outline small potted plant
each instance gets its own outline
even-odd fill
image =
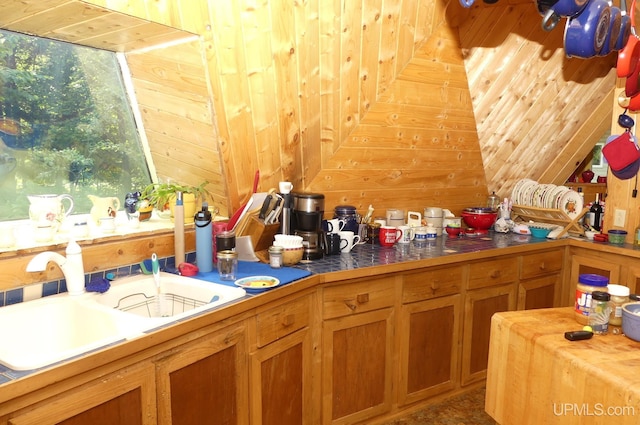
[[[182,192],[185,211],[185,223],[192,223],[197,207],[197,203],[201,202],[211,196],[210,192],[205,188],[209,181],[206,181],[197,186],[193,186],[174,182],[156,183],[151,183],[143,190],[140,198],[145,199],[162,215],[170,211],[171,218],[173,215],[173,207],[175,206],[176,192]]]

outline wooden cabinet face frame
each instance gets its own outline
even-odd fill
[[[379,416],[390,411],[392,403],[393,351],[394,337],[394,312],[392,308],[387,308],[324,321],[322,332],[322,424],[327,425],[350,424]]]
[[[467,292],[465,296],[465,307],[463,323],[463,339],[461,381],[463,386],[486,378],[486,369],[488,357],[491,317],[494,313],[499,311],[516,310],[516,290],[515,283],[501,286],[480,289]]]
[[[81,424],[89,422],[93,424],[132,425],[139,423],[145,425],[157,425],[156,406],[156,390],[154,368],[150,363],[143,363],[114,372],[104,377],[96,379],[38,404],[34,407],[25,408],[23,413],[19,413],[7,422],[11,425],[28,425]],[[120,416],[118,412],[113,410],[112,402],[116,402],[121,396],[125,404],[118,407],[134,415]],[[133,401],[139,401],[139,406],[126,404]],[[121,424],[121,419],[129,423]],[[130,423],[139,419],[140,422]]]
[[[258,350],[250,355],[250,375],[251,425],[316,425],[319,413],[319,386],[315,381],[319,381],[320,373],[314,366],[312,332],[308,327],[285,337]]]
[[[199,415],[209,418],[214,414],[224,418],[219,423],[233,423],[237,425],[245,425],[249,424],[248,373],[248,350],[246,324],[241,322],[203,336],[196,340],[178,347],[156,363],[156,375],[158,395],[158,425],[176,425],[176,417],[183,423],[191,425],[202,423],[216,423],[198,419]],[[173,411],[173,402],[179,398],[187,403],[195,403],[204,412],[186,408],[186,404],[179,407],[189,411],[183,415]],[[209,372],[225,376],[228,381],[220,382],[216,380],[217,376],[209,376]],[[187,394],[176,394],[177,390]]]
[[[458,294],[402,305],[399,321],[404,328],[399,330],[399,367],[398,404],[402,406],[440,394],[455,388],[458,383],[460,356],[460,347],[462,296]]]

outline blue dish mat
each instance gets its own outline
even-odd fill
[[[276,277],[280,282],[280,286],[284,285],[311,275],[311,271],[288,267],[283,267],[278,269],[272,268],[267,264],[256,262],[251,262],[239,261],[238,266],[237,279],[253,276],[269,276]],[[219,274],[215,268],[212,272],[204,273],[200,272],[194,277],[203,280],[230,286],[235,286],[233,281],[224,281],[220,280]]]

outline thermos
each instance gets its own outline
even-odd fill
[[[208,204],[203,201],[202,210],[196,213],[194,217],[196,242],[196,263],[200,272],[211,272],[213,269],[213,258],[212,219],[212,215],[208,208]]]

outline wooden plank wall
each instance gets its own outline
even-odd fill
[[[482,203],[490,189],[506,197],[517,179],[528,177],[547,182],[562,182],[590,149],[591,139],[610,119],[610,108],[604,100],[611,91],[613,56],[588,60],[564,58],[561,27],[547,34],[540,29],[540,17],[530,1],[505,0],[489,7],[479,0],[471,9],[463,9],[457,1],[427,0],[308,1],[268,0],[261,1],[113,0],[24,0],[4,2],[0,8],[0,25],[114,50],[127,52],[159,175],[211,180],[224,186],[216,189],[216,199],[227,213],[236,209],[250,193],[255,170],[261,170],[260,190],[266,190],[284,179],[292,180],[297,189],[326,193],[328,211],[336,204],[355,204],[362,212],[371,202],[380,212],[391,206],[412,209],[437,204],[454,210]],[[203,59],[202,72],[182,72],[193,64],[197,43],[172,46],[197,35]],[[178,109],[177,122],[195,121],[182,139],[166,127]],[[175,95],[185,81],[191,88],[207,86],[208,99],[188,91],[185,95],[187,102]],[[219,153],[219,163],[202,160]],[[162,67],[165,73],[160,79],[154,72]],[[167,73],[180,73],[173,83]]]

